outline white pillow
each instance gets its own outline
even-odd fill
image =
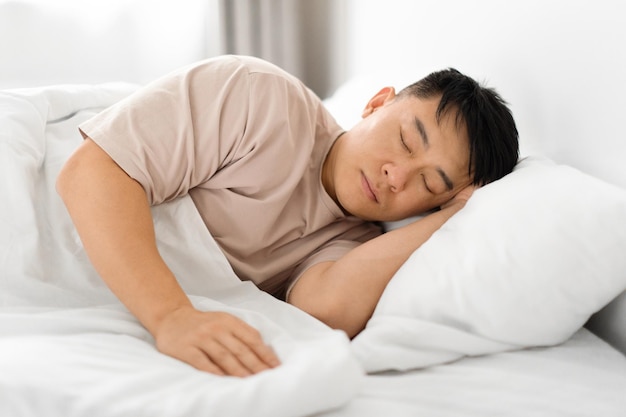
[[[367,328],[352,341],[354,350],[369,372],[391,369],[405,370],[454,360],[467,355],[477,355],[532,346],[547,346],[565,341],[584,324],[591,315],[609,302],[626,288],[626,191],[571,168],[540,157],[530,157],[520,162],[513,173],[476,191],[463,210],[454,216],[407,260],[388,285]]]

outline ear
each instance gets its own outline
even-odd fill
[[[362,116],[364,118],[370,115],[379,108],[396,97],[396,93],[394,87],[384,87],[375,95],[370,99],[363,111]]]

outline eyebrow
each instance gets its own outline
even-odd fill
[[[419,118],[415,117],[414,121],[417,130],[422,139],[423,144],[425,149],[428,149],[430,145],[427,133],[424,125]],[[443,169],[439,167],[437,170],[438,173],[444,182],[448,191],[453,190],[454,186],[453,182]]]
[[[445,184],[448,191],[450,191],[454,188],[454,184],[442,168],[438,168],[437,171],[441,177]]]
[[[423,124],[419,118],[415,117],[415,120],[414,118],[416,128],[422,139],[423,144],[426,149],[428,149],[429,145],[429,140],[425,128]]]

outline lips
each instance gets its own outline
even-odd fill
[[[361,183],[363,191],[367,198],[374,202],[378,203],[378,200],[376,195],[373,189],[365,175],[362,173],[361,179]]]

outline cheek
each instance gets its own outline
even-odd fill
[[[447,200],[444,197],[442,200],[441,196],[424,195],[416,193],[415,195],[406,197],[401,201],[397,201],[396,209],[397,215],[404,218],[423,214],[440,206]]]
[[[335,189],[337,201],[342,209],[349,212],[351,214],[358,216],[359,206],[360,206],[359,197],[357,193],[358,189],[356,189],[355,184],[350,183],[350,176],[346,174],[342,175],[339,175],[336,181],[336,187]]]

